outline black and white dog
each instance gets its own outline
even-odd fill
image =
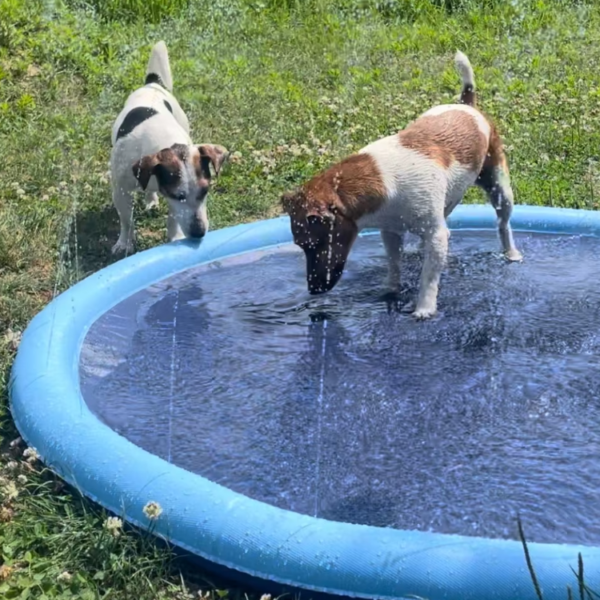
[[[146,207],[150,208],[158,204],[158,192],[169,202],[167,230],[169,241],[190,237],[202,238],[208,229],[206,202],[211,180],[211,162],[217,176],[228,155],[226,148],[211,144],[194,145],[191,140],[188,119],[172,93],[173,85],[167,49],[164,42],[160,41],[153,48],[147,67],[145,85],[131,94],[113,126],[111,159],[112,197],[120,218],[120,236],[113,248],[113,252],[132,253],[134,240],[133,211],[133,192],[141,190],[145,191]]]

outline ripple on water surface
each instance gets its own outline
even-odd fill
[[[501,261],[494,233],[452,232],[450,263],[442,278],[438,318],[422,324],[389,309],[380,296],[387,266],[379,236],[366,236],[356,244],[342,282],[327,296],[309,297],[305,289],[303,255],[292,246],[232,258],[178,274],[127,299],[96,321],[85,339],[80,368],[83,395],[91,409],[113,429],[145,449],[234,490],[276,506],[329,519],[384,526],[491,537],[516,537],[515,514],[520,511],[530,540],[600,544],[600,336],[600,240],[567,236],[517,235],[517,240],[527,259],[520,265]],[[407,299],[416,292],[421,260],[411,253],[402,265]]]

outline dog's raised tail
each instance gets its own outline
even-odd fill
[[[154,45],[147,66],[145,84],[156,83],[160,85],[172,93],[173,87],[173,82],[166,43],[162,40]]]
[[[460,99],[460,103],[472,106],[475,106],[476,101],[475,90],[475,84],[474,73],[470,62],[467,56],[460,51],[457,51],[455,58],[455,63],[462,80],[462,87]]]

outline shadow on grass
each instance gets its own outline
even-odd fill
[[[119,218],[115,207],[111,204],[80,211],[77,215],[77,221],[71,235],[70,246],[77,249],[77,255],[76,280],[80,280],[105,267],[125,257],[123,253],[112,255],[112,248],[119,236],[120,230]],[[135,226],[136,236],[135,253],[166,242],[165,235],[165,221],[164,206],[160,209],[145,210],[138,201],[134,207],[134,215],[138,217]],[[70,260],[73,267],[73,250],[71,250]]]
[[[119,219],[115,208],[111,205],[105,206],[82,211],[77,214],[76,233],[76,239],[72,242],[77,245],[79,269],[78,277],[83,278],[100,269],[116,261],[119,257],[113,256],[111,250],[119,235]]]

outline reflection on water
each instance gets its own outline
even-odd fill
[[[81,358],[82,391],[90,407],[102,420],[141,447],[234,490],[281,507],[334,520],[489,537],[516,537],[515,514],[520,511],[530,540],[600,544],[600,337],[600,240],[571,237],[517,236],[527,262],[506,265],[496,253],[497,241],[492,233],[452,233],[451,257],[440,288],[440,317],[424,324],[388,309],[381,297],[386,265],[379,235],[359,240],[342,281],[328,296],[308,297],[305,286],[303,256],[292,247],[187,271],[131,297],[101,318],[88,334]],[[402,274],[411,294],[415,294],[421,260],[410,254]]]

